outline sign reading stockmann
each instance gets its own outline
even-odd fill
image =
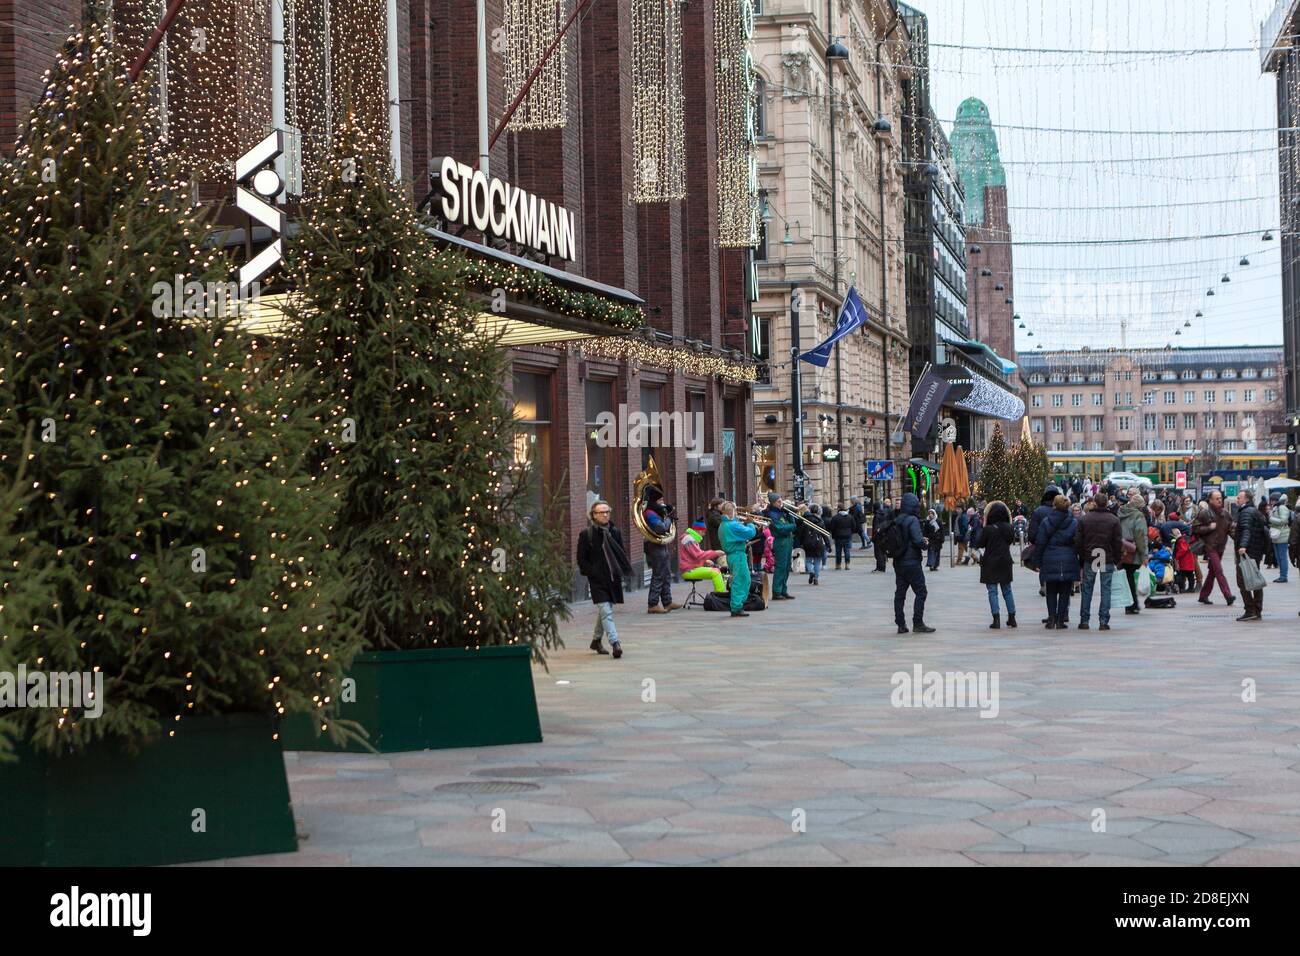
[[[570,260],[575,259],[576,241],[575,215],[565,208],[475,169],[450,157],[441,159],[442,214],[445,220],[470,227],[490,236],[519,244],[544,254]]]

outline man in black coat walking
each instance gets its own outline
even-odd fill
[[[615,659],[621,658],[623,652],[614,622],[613,605],[623,603],[623,580],[631,575],[631,568],[619,530],[611,524],[612,508],[606,501],[598,500],[589,508],[589,525],[579,535],[576,555],[579,571],[587,578],[592,600],[599,610],[590,647],[599,654],[609,654],[602,646],[602,635],[608,636]]]
[[[905,616],[907,592],[910,586],[915,595],[912,631],[919,633],[933,633],[935,629],[927,626],[923,619],[925,604],[928,592],[922,564],[922,554],[925,549],[925,541],[919,520],[920,502],[916,495],[909,492],[903,495],[900,513],[893,518],[902,533],[903,549],[901,555],[893,559],[896,582],[894,605],[896,623],[899,635],[909,633]],[[884,552],[877,541],[877,553]]]
[[[851,542],[854,529],[854,521],[845,504],[841,502],[837,513],[830,520],[827,527],[833,537],[835,548],[835,569],[840,570],[842,560],[844,570],[850,568],[852,546]]]

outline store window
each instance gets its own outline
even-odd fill
[[[554,460],[552,417],[552,377],[547,374],[516,372],[513,378],[514,414],[516,421],[514,456],[515,464],[529,468],[529,477],[520,509],[522,514],[533,519],[540,518],[544,512],[544,504],[553,485],[552,472]]]
[[[601,412],[616,413],[614,390],[615,383],[611,380],[588,379],[584,388],[586,433],[586,502],[588,510],[596,500],[603,499],[616,505],[612,497],[615,486],[616,447],[613,443],[603,446],[599,440],[600,426],[597,419]]]
[[[642,385],[640,389],[640,411],[644,413],[649,424],[641,448],[641,468],[647,468],[651,455],[655,458],[660,476],[667,482],[670,463],[665,460],[665,453],[659,447],[659,442],[670,436],[660,433],[667,430],[655,426],[659,413],[663,412],[662,405],[663,388],[658,385]],[[669,488],[662,488],[666,497],[669,493]]]

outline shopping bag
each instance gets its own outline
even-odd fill
[[[1251,591],[1258,591],[1264,589],[1267,585],[1267,581],[1255,560],[1249,557],[1240,557],[1238,563],[1244,590]]]
[[[1121,571],[1117,571],[1112,575],[1111,588],[1111,607],[1129,607],[1134,603],[1132,594],[1128,582],[1126,574]]]
[[[1137,596],[1144,599],[1149,596],[1152,590],[1152,574],[1145,568],[1139,568],[1135,575],[1136,581]]]

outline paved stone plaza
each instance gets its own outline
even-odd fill
[[[1204,607],[1187,596],[1176,610],[1115,617],[1108,631],[1062,632],[1044,630],[1036,583],[1018,570],[1021,628],[991,632],[977,568],[945,568],[929,576],[932,636],[896,636],[892,620],[893,574],[873,574],[864,559],[849,572],[826,571],[818,589],[794,578],[795,600],[740,621],[698,609],[648,617],[641,590],[617,614],[627,653],[620,662],[588,651],[593,608],[579,605],[565,631],[569,645],[535,673],[544,744],[376,756],[291,754],[286,757],[302,846],[299,854],[232,861],[243,864],[354,865],[534,864],[1247,865],[1300,864],[1300,582],[1268,587],[1264,624],[1236,624],[1241,605]],[[978,709],[893,707],[891,675],[922,670],[997,672],[1000,692],[998,716],[983,719]],[[1243,680],[1255,681],[1257,700],[1243,703]],[[654,680],[655,702],[642,701],[645,679]],[[505,832],[493,832],[495,810],[504,811]],[[1105,812],[1105,832],[1094,832],[1097,809]],[[807,832],[792,827],[801,809]]]

